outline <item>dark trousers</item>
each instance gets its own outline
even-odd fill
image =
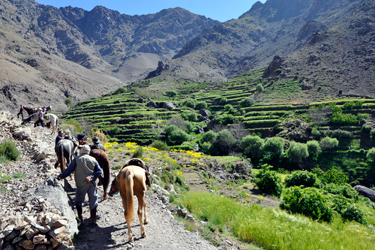
[[[22,121],[24,119],[23,116],[23,112],[19,112],[17,115],[17,117],[18,119],[20,114],[22,117]]]
[[[34,124],[34,127],[38,126],[38,125],[40,122],[43,128],[45,125],[43,119],[41,119],[37,120]]]

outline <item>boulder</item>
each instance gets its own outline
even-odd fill
[[[151,100],[148,101],[150,102],[146,104],[146,106],[156,108],[158,108],[158,105],[154,102]]]
[[[198,126],[197,125],[195,132],[196,134],[203,133],[201,134],[205,133],[203,128],[202,128]]]
[[[56,179],[51,178],[38,187],[35,191],[34,196],[41,196],[47,199],[53,206],[57,208],[68,221],[67,230],[69,235],[71,236],[78,233],[77,220],[76,222],[75,215],[73,209],[69,204],[69,199],[66,193],[61,185]]]
[[[212,119],[207,125],[207,130],[212,130],[214,128],[215,124],[215,119]]]
[[[206,109],[200,109],[199,112],[202,116],[208,117],[209,114],[208,113]]]
[[[175,108],[176,108],[174,104],[170,102],[164,102],[163,104],[163,108],[165,108],[169,110],[171,110]]]
[[[368,198],[373,202],[375,202],[375,191],[371,189],[364,186],[359,185],[355,185],[357,186],[354,186],[354,188],[359,194],[364,196]]]

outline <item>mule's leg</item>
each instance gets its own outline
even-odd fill
[[[137,211],[140,224],[141,232],[141,237],[146,237],[145,226],[144,227],[143,214],[143,210],[146,204],[145,199],[145,195],[144,190],[141,194],[137,195],[138,203],[138,211]]]
[[[147,203],[144,195],[144,224],[148,224],[148,216],[146,206],[147,208]]]
[[[122,200],[124,211],[124,216],[127,224],[128,230],[128,240],[129,242],[133,242],[134,240],[132,233],[131,228],[132,219],[127,212],[126,206],[127,207],[126,201],[126,197],[120,193],[122,198]]]

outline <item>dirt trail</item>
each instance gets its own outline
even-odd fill
[[[133,223],[132,230],[136,240],[132,244],[128,242],[127,227],[123,212],[121,197],[117,195],[107,200],[100,199],[98,210],[98,214],[100,218],[97,222],[98,226],[93,228],[88,226],[84,227],[74,241],[77,249],[127,249],[131,248],[136,249],[158,249],[162,250],[173,249],[216,249],[211,243],[202,238],[195,232],[190,232],[186,230],[182,224],[174,220],[170,212],[157,197],[156,194],[149,191],[146,198],[149,223],[145,226],[147,237],[143,238],[140,237],[140,229],[137,215]],[[90,215],[88,206],[84,205],[84,224],[88,225]],[[99,186],[99,195],[102,195],[102,188]]]

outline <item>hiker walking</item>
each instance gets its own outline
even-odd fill
[[[97,178],[102,174],[102,170],[99,165],[95,158],[89,156],[90,150],[89,145],[83,145],[80,150],[80,155],[74,158],[66,170],[57,176],[58,180],[68,177],[71,173],[75,171],[76,193],[75,202],[77,210],[78,215],[81,225],[83,225],[82,209],[82,205],[84,201],[86,193],[87,195],[88,193],[89,201],[91,225],[96,225],[96,217],[98,201]]]
[[[17,117],[18,119],[20,114],[21,116],[23,121],[24,117],[23,116],[23,112],[24,110],[23,105],[20,105],[20,109],[18,115],[17,113]]]
[[[34,127],[38,126],[38,125],[40,122],[43,128],[45,126],[43,118],[44,118],[44,113],[43,113],[41,108],[38,108],[38,114],[37,112],[38,120],[34,123]]]

